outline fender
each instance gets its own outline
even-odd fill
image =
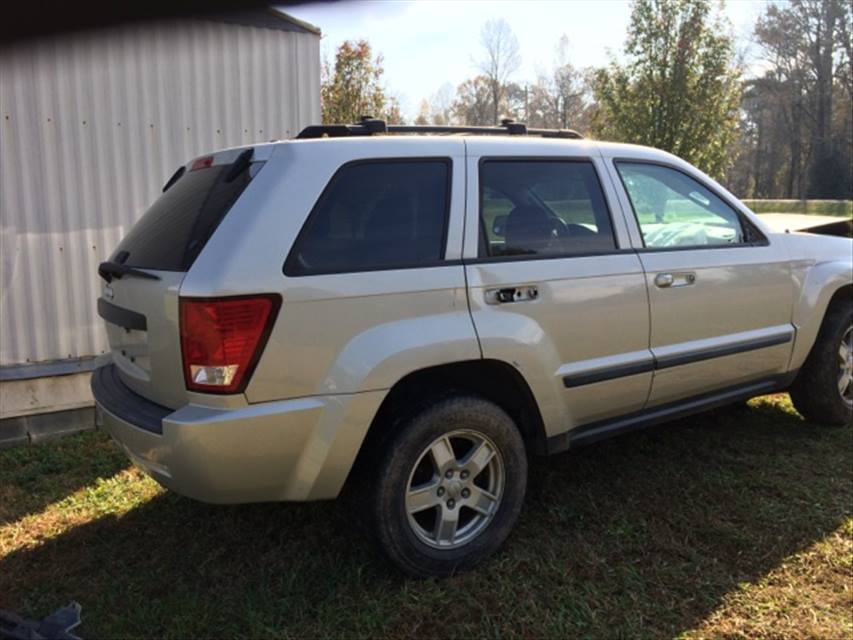
[[[477,322],[478,315],[489,312],[473,309],[473,317],[478,329],[480,342],[483,346],[485,357],[504,362],[515,368],[528,385],[539,408],[547,436],[552,436],[565,431],[569,418],[562,395],[565,391],[554,373],[560,368],[559,352],[549,335],[535,320],[525,315],[507,312],[489,315],[489,322]]]
[[[345,346],[328,371],[326,378],[328,385],[343,389],[354,389],[360,392],[387,390],[409,374],[436,366],[483,359],[471,316],[467,311],[442,314],[383,323],[358,334]],[[532,393],[547,430],[562,431],[567,419],[560,394],[563,390],[554,376],[546,373],[559,369],[557,350],[549,337],[535,321],[520,314],[505,313],[500,316],[501,324],[490,323],[486,334],[478,336],[489,348],[495,359],[514,367],[524,379]],[[424,326],[429,326],[429,332],[424,332]]]
[[[797,293],[792,311],[792,324],[798,329],[788,369],[795,370],[802,366],[814,344],[830,301],[838,290],[853,283],[853,243],[850,239],[804,234],[780,234],[791,254],[791,273]]]
[[[481,359],[481,354],[469,313],[465,310],[390,321],[370,328],[354,336],[345,346],[331,365],[325,378],[329,387],[359,391],[387,390],[404,377],[419,370],[455,362]]]

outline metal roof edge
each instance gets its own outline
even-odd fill
[[[261,7],[195,16],[199,18],[223,23],[301,33],[307,33],[321,37],[322,33],[319,27],[298,19],[273,6]]]
[[[269,7],[268,10],[276,17],[284,21],[292,24],[317,35],[322,36],[321,28],[313,24],[295,17],[275,7]]]

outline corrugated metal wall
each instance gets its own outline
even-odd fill
[[[208,150],[290,136],[309,123],[320,121],[319,88],[320,74],[319,35],[198,20],[163,24],[157,23],[43,41],[0,51],[0,356],[0,366],[98,355],[107,350],[104,331],[94,305],[101,287],[95,270],[159,193],[163,184],[179,165]]]

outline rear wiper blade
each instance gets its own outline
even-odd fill
[[[183,176],[186,170],[184,166],[180,166],[167,182],[162,189],[164,193],[176,182]]]
[[[109,283],[113,278],[120,279],[124,276],[129,276],[153,280],[160,280],[159,276],[113,261],[101,262],[98,268],[98,275]]]

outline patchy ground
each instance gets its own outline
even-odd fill
[[[403,579],[352,528],[343,505],[334,503],[216,507],[170,495],[132,468],[103,434],[84,434],[57,443],[0,452],[0,606],[38,617],[74,598],[83,605],[82,637],[259,637],[448,636],[634,638],[849,638],[853,633],[853,427],[829,428],[803,423],[782,394],[554,457],[533,462],[526,508],[505,549],[478,571],[444,581]]]

